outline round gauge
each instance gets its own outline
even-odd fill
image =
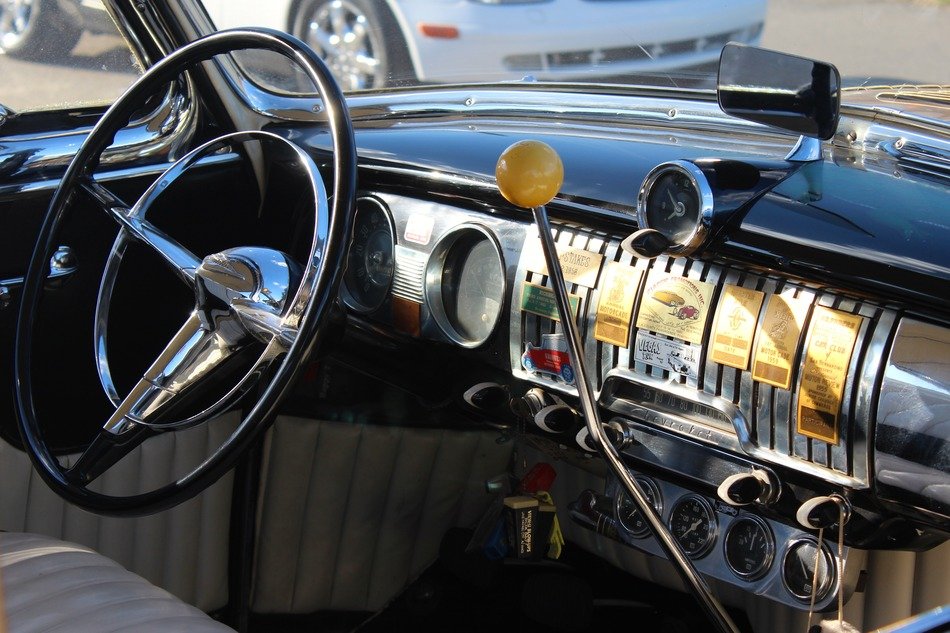
[[[671,512],[669,524],[672,533],[686,554],[692,558],[699,558],[707,554],[714,544],[717,531],[717,523],[714,511],[708,501],[697,495],[686,495],[678,500]]]
[[[818,603],[825,599],[834,584],[835,574],[834,560],[826,547],[822,546],[819,553],[819,547],[816,540],[809,538],[803,538],[790,544],[784,556],[782,568],[783,582],[790,593],[798,599],[804,602],[811,602],[813,587],[817,588],[814,602]]]
[[[636,538],[643,538],[650,534],[650,528],[646,519],[639,510],[636,504],[622,486],[618,493],[615,510],[618,521],[624,530]],[[662,511],[662,499],[656,484],[650,479],[644,476],[636,476],[635,478],[643,490],[649,502],[659,515]]]
[[[656,229],[674,244],[667,250],[671,253],[685,255],[694,251],[702,244],[711,223],[713,208],[713,195],[705,175],[695,164],[685,161],[675,161],[662,164],[652,170],[645,179],[638,196],[638,220],[640,228]]]
[[[447,233],[436,246],[427,264],[426,281],[426,295],[432,315],[443,331],[451,340],[465,347],[475,347],[485,342],[494,330],[500,315],[506,290],[504,267],[500,250],[492,235],[484,227],[465,225]]]
[[[381,305],[390,289],[394,272],[394,231],[388,212],[380,202],[372,198],[360,198],[354,220],[353,236],[349,249],[344,277],[344,299],[349,306],[360,312],[371,312]]]
[[[724,541],[724,553],[727,563],[732,571],[742,578],[749,580],[757,579],[766,573],[771,565],[774,556],[775,544],[771,530],[765,522],[757,516],[748,515],[740,518],[733,522],[726,533]]]

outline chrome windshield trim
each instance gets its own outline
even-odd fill
[[[194,91],[190,80],[172,85],[158,106],[148,114],[117,133],[113,144],[101,155],[100,166],[125,165],[160,159],[175,160],[179,151],[185,146],[197,128],[197,106],[191,96]],[[29,178],[32,171],[40,170],[46,172],[51,169],[65,169],[93,127],[89,126],[79,129],[49,134],[5,136],[0,151],[0,165],[10,164],[10,171],[3,174],[3,180],[10,184],[0,185],[0,192],[5,193],[29,190],[35,190]],[[53,189],[59,181],[58,177],[48,181]],[[24,178],[25,183],[16,183],[16,178]]]

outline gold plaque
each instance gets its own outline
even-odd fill
[[[671,275],[660,272],[659,276],[651,275],[639,308],[636,324],[638,328],[674,337],[696,344],[702,344],[704,331],[710,311],[710,300],[715,287],[711,284]]]
[[[780,388],[789,389],[793,366],[797,358],[797,351],[802,328],[808,313],[809,303],[803,300],[777,295],[770,295],[762,326],[758,338],[753,363],[753,379]]]
[[[605,269],[597,310],[594,333],[595,339],[621,347],[627,347],[629,343],[630,324],[632,319],[632,310],[642,275],[642,271],[625,264],[610,261]]]
[[[589,288],[595,288],[604,256],[600,254],[574,247],[556,244],[558,256],[566,284],[575,284]],[[525,255],[526,267],[529,271],[544,275],[548,274],[540,239],[529,239]]]
[[[762,292],[727,284],[724,288],[721,300],[719,302],[712,343],[712,360],[718,363],[745,370],[748,366],[756,324],[764,297]]]
[[[862,322],[862,317],[823,307],[815,307],[809,327],[808,342],[799,390],[797,429],[800,434],[835,445],[839,438],[838,416],[840,411],[843,390],[858,332]]]

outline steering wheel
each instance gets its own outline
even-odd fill
[[[276,30],[251,28],[213,33],[179,49],[150,68],[106,112],[76,153],[52,198],[26,274],[17,322],[15,360],[18,424],[23,443],[39,474],[56,493],[75,505],[100,514],[130,516],[159,512],[197,495],[229,470],[266,427],[305,359],[319,344],[341,280],[356,194],[356,153],[353,132],[342,92],[322,60],[297,38]],[[218,55],[246,49],[270,50],[295,61],[316,86],[326,114],[333,144],[331,205],[316,166],[306,152],[276,134],[247,130],[223,136],[197,147],[165,171],[131,208],[92,177],[103,152],[150,96],[191,68]],[[116,409],[75,462],[65,468],[52,453],[36,414],[31,376],[33,332],[46,271],[66,209],[77,192],[85,192],[121,226],[100,285],[96,330],[97,365],[103,387]],[[313,238],[306,261],[296,262],[284,252],[255,246],[233,248],[200,258],[146,219],[147,212],[156,197],[200,159],[239,142],[273,145],[303,169],[312,188],[315,213]],[[138,241],[157,253],[194,292],[196,306],[184,324],[124,398],[120,398],[113,383],[106,354],[104,325],[116,272],[127,243]],[[151,435],[200,424],[231,405],[254,384],[260,395],[229,437],[192,471],[161,487],[131,496],[111,496],[90,489],[88,485]],[[256,359],[230,390],[199,412],[177,420],[178,403],[204,386],[233,359],[249,350]]]

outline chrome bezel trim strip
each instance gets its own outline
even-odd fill
[[[92,176],[96,183],[105,183],[139,177],[158,177],[168,168],[169,163],[143,165],[100,172]],[[0,185],[0,195],[14,195],[20,193],[35,193],[54,190],[59,184],[60,178],[40,180],[26,183],[5,185]],[[240,158],[234,151],[205,157],[195,164],[195,168],[205,168],[236,161]]]
[[[698,219],[688,238],[667,248],[668,254],[684,256],[690,255],[704,244],[712,225],[714,210],[714,199],[711,187],[704,173],[691,161],[677,160],[660,164],[647,174],[639,191],[637,199],[637,219],[640,228],[652,228],[648,222],[647,207],[650,194],[658,179],[670,172],[679,172],[687,176],[698,197],[700,206]]]

